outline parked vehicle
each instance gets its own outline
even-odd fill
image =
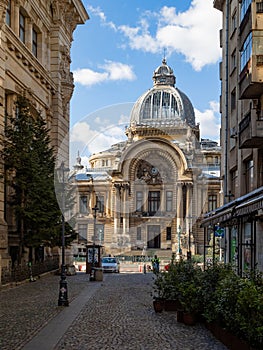
[[[103,272],[114,272],[119,273],[120,271],[120,264],[117,258],[113,257],[103,257],[101,261],[101,266],[103,270]]]

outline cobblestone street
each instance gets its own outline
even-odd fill
[[[0,309],[1,316],[0,327],[1,341],[0,350],[26,349],[31,349],[25,345],[33,336],[35,343],[31,347],[37,346],[38,350],[49,348],[38,335],[40,329],[59,316],[63,316],[63,312],[69,313],[74,311],[73,298],[79,298],[93,288],[94,293],[74,318],[62,337],[50,350],[72,349],[76,350],[80,349],[117,350],[121,349],[142,350],[176,349],[191,350],[226,350],[225,346],[218,342],[202,324],[190,327],[177,322],[176,317],[176,312],[164,312],[157,315],[153,310],[151,293],[153,278],[153,274],[104,274],[104,282],[90,282],[86,274],[79,273],[75,276],[68,277],[70,307],[61,309],[57,305],[59,276],[51,275],[40,279],[33,283],[28,283],[1,292]]]

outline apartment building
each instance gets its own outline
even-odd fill
[[[220,32],[220,39],[222,50],[222,61],[220,65],[221,93],[220,97],[222,122],[221,129],[222,160],[221,165],[221,174],[223,181],[224,205],[207,215],[203,223],[207,231],[214,231],[219,226],[224,229],[224,241],[225,261],[233,263],[240,275],[247,270],[258,268],[263,271],[263,2],[259,0],[214,0],[214,8],[222,12],[222,28]]]
[[[89,18],[81,0],[0,0],[0,125],[2,138],[4,135],[5,124],[8,120],[8,116],[15,114],[15,102],[18,95],[23,95],[30,103],[33,110],[40,111],[51,131],[51,140],[58,159],[68,162],[69,146],[68,142],[69,118],[69,104],[74,88],[73,75],[70,70],[70,50],[74,31],[77,25],[82,24]],[[0,171],[0,214],[0,284],[1,282],[1,272],[4,273],[10,266],[10,259],[15,258],[19,237],[12,230],[12,219],[6,215],[7,188],[3,178],[4,164],[0,164]]]

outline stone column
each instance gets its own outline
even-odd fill
[[[177,211],[176,218],[177,216],[176,223],[176,240],[177,244],[176,248],[176,252],[179,253],[180,239],[180,234],[178,234],[180,227],[182,230],[182,223],[183,202],[182,183],[178,182],[180,183],[177,183]],[[176,255],[178,255],[177,258],[179,258],[179,254]]]
[[[129,187],[130,189],[129,183],[127,183],[123,185],[123,234],[128,234],[129,230],[129,205],[128,201],[129,195]]]
[[[182,185],[181,183],[177,183],[177,204],[176,202],[177,211],[176,215],[177,219],[177,229],[179,225],[182,225],[182,215],[183,207],[182,209],[183,204],[183,200]]]
[[[120,221],[120,212],[121,206],[120,208],[121,194],[121,185],[120,183],[116,183],[114,184],[115,190],[115,200],[114,217],[114,235],[116,235],[119,233]]]
[[[33,26],[33,22],[30,18],[26,17],[25,20],[25,27],[26,25],[25,32],[25,44],[30,51],[32,51],[32,42],[33,38],[32,34]]]
[[[187,199],[186,208],[186,232],[188,236],[188,244],[187,242],[188,249],[186,250],[191,251],[191,247],[192,243],[191,242],[192,224],[192,217],[193,213],[192,206],[192,201],[193,195],[192,197],[193,187],[191,183],[188,183],[187,186],[187,196],[186,201]]]
[[[14,3],[14,16],[11,17],[11,25],[16,35],[19,37],[19,12],[20,4],[19,0],[16,0]]]

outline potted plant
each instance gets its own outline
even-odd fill
[[[155,312],[162,312],[164,308],[165,294],[165,284],[164,273],[162,272],[160,272],[155,274],[153,288],[153,305]]]
[[[192,325],[196,323],[198,313],[200,313],[202,304],[201,299],[201,277],[202,273],[201,269],[190,262],[187,262],[185,265],[181,275],[181,279],[178,288],[178,297],[183,309],[183,319],[185,324]]]
[[[179,305],[178,292],[179,292],[178,285],[179,281],[178,276],[177,265],[173,263],[169,265],[169,267],[164,275],[165,286],[164,287],[165,307],[166,312],[167,311],[177,311]]]

